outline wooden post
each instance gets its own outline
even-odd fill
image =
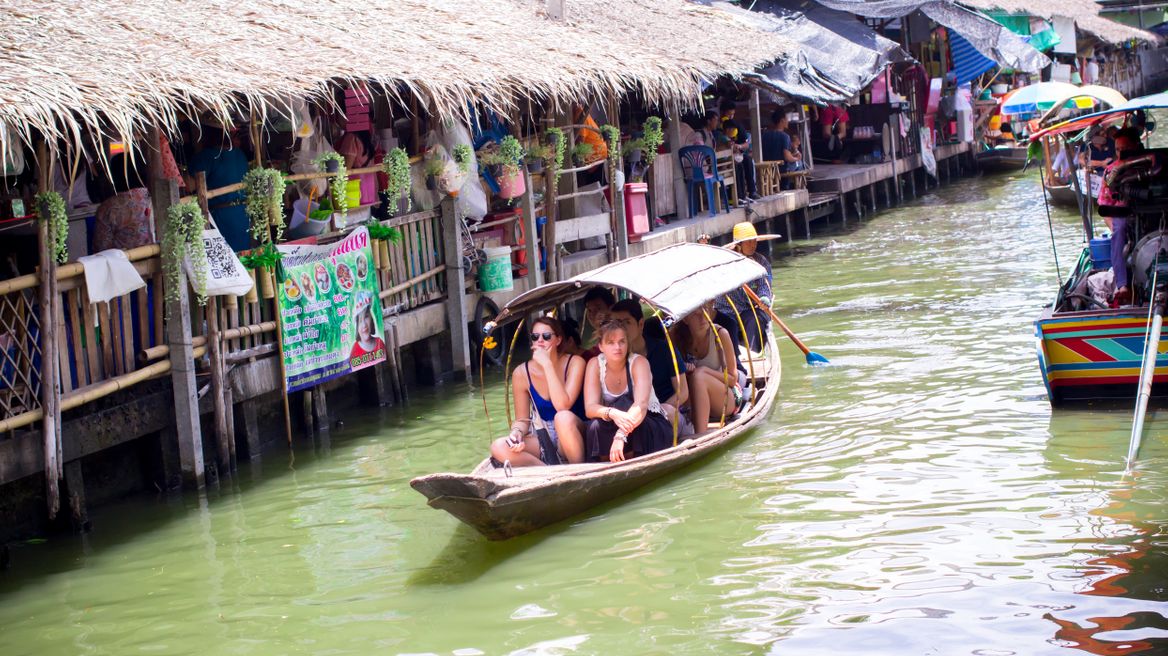
[[[806,169],[811,172],[814,168],[814,159],[811,155],[811,148],[810,127],[808,118],[803,104],[799,104],[799,112],[802,129],[802,142],[803,147],[802,158]]]
[[[463,372],[466,382],[470,383],[472,374],[468,327],[468,320],[465,310],[465,274],[462,255],[463,251],[461,221],[456,212],[454,198],[446,197],[441,204],[441,217],[440,222],[443,232],[444,253],[446,266],[446,308],[450,334],[450,343],[454,373]]]
[[[752,136],[752,154],[754,162],[758,163],[763,161],[761,134],[763,128],[762,127],[760,93],[759,88],[753,87],[749,102]]]
[[[37,229],[40,264],[40,314],[39,321],[41,354],[40,393],[43,413],[42,430],[48,512],[50,519],[54,518],[60,507],[60,481],[63,475],[60,416],[59,362],[56,323],[58,297],[57,288],[57,267],[49,233],[49,221],[37,221]],[[39,166],[39,189],[43,192],[49,190],[53,163],[49,154],[48,146],[43,140],[37,145]]]
[[[526,191],[522,198],[523,223],[525,239],[524,245],[528,264],[528,289],[534,289],[542,284],[542,272],[540,268],[539,251],[539,236],[531,175],[524,169]],[[545,176],[552,175],[551,169],[555,163],[551,163],[545,172]],[[545,208],[547,204],[545,196]]]
[[[222,347],[220,336],[218,301],[217,297],[211,297],[208,301],[205,315],[208,329],[208,350],[210,365],[212,396],[219,471],[221,475],[234,469],[230,443],[233,438],[229,431],[228,426]]]
[[[671,104],[668,134],[669,156],[673,170],[674,192],[676,214],[679,219],[691,219],[692,215],[689,210],[688,197],[683,169],[678,154],[680,149],[686,145],[682,143],[680,130],[681,114],[679,103],[675,102]]]
[[[605,165],[610,168],[610,196],[612,200],[612,221],[614,230],[613,237],[615,249],[615,260],[625,260],[628,256],[628,230],[624,202],[623,184],[618,184],[618,175],[619,171],[618,165],[613,165],[611,162]]]
[[[545,183],[544,194],[545,222],[542,240],[545,252],[546,271],[543,277],[544,282],[553,282],[558,280],[558,245],[556,241],[556,222],[559,216],[559,205],[557,201],[558,187],[556,182],[555,167],[554,162],[544,177]],[[571,130],[567,130],[564,136],[567,140],[566,153],[570,153],[572,141]],[[549,107],[547,115],[552,115]],[[568,175],[574,179],[574,173]],[[550,120],[554,126],[554,119]]]
[[[171,366],[171,378],[175,404],[175,418],[179,457],[184,485],[198,489],[205,486],[205,473],[192,341],[190,308],[188,287],[184,272],[176,300],[166,300],[166,328]],[[159,132],[155,129],[150,132],[151,148],[147,149],[149,162],[150,193],[155,219],[159,227],[159,234],[165,234],[168,208],[179,199],[177,183],[164,177],[159,148]],[[155,308],[161,308],[163,299],[156,299]]]

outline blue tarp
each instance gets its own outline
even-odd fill
[[[993,69],[997,66],[996,62],[982,54],[967,40],[958,33],[951,30],[949,33],[950,47],[957,84],[964,85],[983,73]]]

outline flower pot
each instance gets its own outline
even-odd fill
[[[258,302],[258,295],[256,270],[249,268],[248,273],[252,281],[252,286],[245,295],[245,303],[254,303]]]
[[[258,270],[259,283],[261,296],[265,299],[271,299],[275,298],[275,281],[274,272],[270,269],[265,267]]]
[[[530,158],[526,160],[528,172],[534,174],[542,173],[544,166],[543,158]]]
[[[626,159],[630,163],[637,163],[642,160],[643,154],[641,149],[633,149],[630,150]]]
[[[335,160],[329,160],[325,161],[325,173],[337,173],[339,169],[339,162]]]
[[[433,191],[437,189],[437,181],[436,176],[432,175],[426,175],[426,187],[428,191]]]
[[[506,199],[512,199],[521,196],[526,192],[525,179],[517,167],[504,167],[504,172],[497,180],[499,187],[499,197]]]
[[[379,270],[382,268],[381,247],[381,243],[385,240],[374,240],[372,245],[373,263],[375,269]]]

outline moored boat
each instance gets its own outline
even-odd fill
[[[542,528],[634,491],[655,480],[719,450],[742,438],[750,428],[766,417],[777,395],[781,373],[778,350],[773,335],[769,335],[763,356],[748,361],[753,383],[749,402],[742,411],[704,434],[658,452],[615,463],[605,462],[517,468],[499,467],[487,457],[468,473],[437,473],[412,479],[411,486],[427,497],[430,506],[446,511],[493,540],[504,540]],[[602,285],[622,288],[659,312],[667,322],[680,319],[705,303],[765,274],[760,265],[730,250],[698,244],[678,244],[655,252],[621,261],[561,282],[547,284],[520,295],[503,307],[496,324],[577,299],[593,286]]]
[[[1025,167],[1027,160],[1027,148],[1023,146],[997,146],[977,153],[976,158],[977,164],[980,169],[987,172],[1004,172],[1020,170]]]

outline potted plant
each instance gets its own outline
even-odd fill
[[[470,164],[473,154],[473,150],[469,144],[458,144],[453,147],[452,156],[461,174],[466,175],[469,171]]]
[[[524,159],[524,149],[520,143],[515,137],[508,135],[503,138],[495,149],[485,151],[480,160],[489,166],[498,167],[491,171],[498,184],[500,197],[507,199],[515,198],[523,194],[526,190],[525,183],[518,164]]]
[[[445,168],[443,163],[438,157],[425,160],[423,167],[427,189],[433,191],[437,190],[438,186],[437,180],[442,174]]]
[[[582,142],[577,144],[576,144],[572,151],[573,162],[577,166],[583,166],[589,159],[592,156],[594,149],[592,145],[586,142]]]
[[[47,191],[36,194],[35,203],[38,219],[47,223],[50,248],[53,258],[58,264],[64,264],[68,258],[67,240],[68,232],[68,221],[65,203],[61,195],[54,191]]]
[[[275,298],[275,279],[274,274],[281,260],[281,255],[272,242],[269,241],[241,256],[240,260],[254,280],[258,279],[258,287],[263,298],[268,299]],[[259,300],[254,296],[255,285],[252,290],[248,292],[247,301],[252,302]]]
[[[276,227],[276,242],[282,239],[285,226],[283,206],[285,189],[287,184],[283,174],[277,169],[250,169],[243,178],[246,202],[245,208],[250,221],[250,231],[253,238],[262,244],[271,241],[269,226]]]
[[[546,162],[554,157],[555,151],[553,146],[536,143],[528,148],[526,155],[526,162],[529,173],[536,174],[542,172]]]
[[[382,166],[388,180],[388,185],[386,191],[387,196],[391,202],[392,212],[398,208],[398,201],[404,194],[407,201],[406,212],[412,210],[412,199],[409,193],[411,181],[409,156],[403,148],[398,147],[388,151]]]
[[[553,155],[547,163],[553,167],[553,188],[557,186],[560,172],[563,168],[566,152],[567,140],[562,130],[556,127],[549,127],[545,132],[548,143],[553,150]]]
[[[318,170],[325,173],[334,174],[329,180],[330,195],[335,212],[338,216],[338,227],[343,227],[348,208],[347,189],[348,176],[344,157],[334,151],[329,151],[321,154],[313,160]]]
[[[180,290],[183,283],[182,266],[184,258],[190,257],[195,279],[191,281],[199,304],[206,305],[207,265],[207,258],[203,235],[205,219],[199,205],[195,200],[174,204],[167,211],[168,218],[161,244],[161,256],[166,286],[165,297],[167,301],[177,301],[180,297]]]
[[[619,127],[607,124],[600,127],[600,132],[607,142],[608,157],[615,166],[619,160],[621,151],[621,137]]]

